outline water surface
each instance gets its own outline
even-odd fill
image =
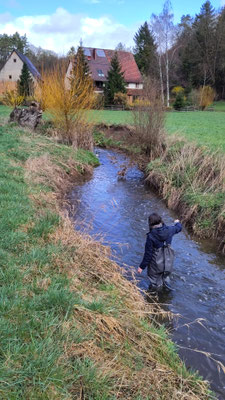
[[[199,371],[202,376],[210,382],[212,388],[216,393],[219,399],[225,399],[225,375],[218,369],[218,365],[214,360],[221,362],[225,365],[225,259],[213,253],[213,246],[207,242],[199,242],[190,237],[185,229],[179,234],[174,236],[173,244],[176,254],[172,284],[174,291],[159,298],[167,309],[180,316],[174,319],[171,332],[172,338],[179,346],[179,353],[187,366]],[[171,224],[176,217],[155,194],[145,187],[143,173],[134,166],[129,166],[129,160],[121,154],[111,151],[99,149],[97,151],[101,165],[95,169],[92,179],[82,185],[75,187],[69,197],[71,205],[74,210],[73,217],[79,229],[86,229],[93,235],[103,235],[105,243],[110,245],[119,263],[129,271],[129,266],[138,267],[142,259],[146,237],[148,230],[147,220],[150,213],[155,212],[159,213],[167,224]],[[147,289],[149,284],[145,270],[141,275],[137,275],[138,284],[141,289]],[[125,166],[129,167],[125,179],[120,179],[118,172],[122,170]],[[201,353],[211,353],[210,357]]]

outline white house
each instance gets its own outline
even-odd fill
[[[6,62],[5,64],[0,71],[0,92],[2,92],[7,88],[15,88],[18,80],[19,80],[22,71],[23,65],[25,62],[27,66],[34,83],[35,84],[41,77],[40,73],[38,72],[36,68],[28,58],[17,50],[13,50]]]

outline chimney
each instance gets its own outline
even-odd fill
[[[95,61],[96,57],[96,49],[94,47],[93,52],[93,58]]]

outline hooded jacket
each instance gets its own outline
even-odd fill
[[[151,262],[154,251],[154,249],[157,249],[163,246],[166,241],[166,244],[171,244],[173,236],[178,233],[182,230],[182,225],[179,221],[173,226],[167,226],[164,224],[160,227],[154,228],[147,234],[147,238],[145,246],[145,251],[142,262],[141,263],[139,267],[144,270]]]

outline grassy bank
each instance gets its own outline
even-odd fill
[[[70,148],[57,144],[51,139],[29,133],[13,125],[1,125],[0,129],[1,183],[0,199],[1,209],[0,215],[1,311],[0,321],[1,331],[1,354],[0,397],[4,400],[27,399],[93,399],[97,400],[130,399],[142,400],[175,399],[207,399],[212,398],[208,392],[207,385],[181,363],[173,343],[169,341],[163,328],[157,328],[153,321],[153,308],[146,304],[134,285],[123,277],[118,266],[109,259],[109,250],[101,245],[75,231],[71,223],[61,211],[63,195],[77,180],[97,162],[91,153],[81,151],[75,152]]]

